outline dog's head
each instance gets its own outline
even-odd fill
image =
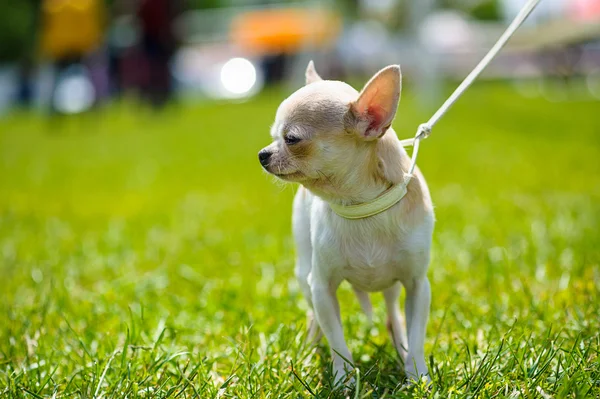
[[[353,179],[362,172],[361,168],[370,168],[376,160],[372,159],[374,145],[385,133],[391,125],[400,99],[401,83],[400,67],[396,65],[386,67],[373,76],[360,93],[344,82],[322,80],[317,73],[311,60],[306,71],[306,84],[281,103],[277,111],[275,121],[271,128],[272,143],[259,152],[259,160],[265,170],[283,180],[299,182],[309,188],[352,184]]]

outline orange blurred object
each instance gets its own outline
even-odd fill
[[[248,51],[260,53],[286,53],[295,52],[308,45],[323,47],[331,45],[341,30],[341,21],[338,15],[324,10],[292,9],[277,9],[248,12],[239,16],[233,21],[231,34],[233,42]]]
[[[44,0],[42,6],[43,23],[41,34],[41,48],[44,55],[54,59],[84,54],[95,49],[102,43],[104,30],[103,9],[103,1],[99,0]]]

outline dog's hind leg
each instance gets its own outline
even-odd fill
[[[400,309],[399,299],[401,288],[401,284],[398,282],[383,292],[387,311],[387,321],[386,325],[391,338],[394,345],[403,362],[405,362],[407,355],[407,345],[405,335],[403,332],[403,325],[402,315]]]
[[[367,317],[369,323],[372,323],[373,317],[373,313],[372,306],[369,295],[367,292],[358,289],[353,286],[353,290],[359,302],[361,308]]]
[[[430,379],[424,357],[424,348],[426,328],[431,300],[431,296],[430,283],[426,276],[412,280],[409,284],[405,286],[407,295],[405,304],[407,320],[408,344],[408,354],[405,365],[406,374],[408,378],[417,380],[424,376],[430,381]]]

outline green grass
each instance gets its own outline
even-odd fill
[[[112,107],[98,114],[52,124],[34,115],[18,114],[0,123],[0,397],[46,398],[135,397],[262,398],[341,397],[344,392],[333,390],[329,376],[330,358],[325,345],[313,349],[302,347],[306,306],[293,276],[293,247],[290,232],[290,206],[294,188],[277,184],[260,170],[256,154],[269,141],[268,128],[284,92],[271,91],[247,103],[186,106],[157,115],[128,106]],[[382,295],[374,295],[375,323],[369,327],[347,285],[340,290],[344,330],[360,374],[357,398],[461,397],[591,398],[600,396],[600,107],[598,102],[549,103],[539,99],[524,99],[503,85],[479,85],[470,90],[436,128],[431,138],[423,143],[419,163],[428,180],[438,215],[429,274],[434,298],[425,346],[434,385],[403,388],[404,377],[383,324],[384,316]],[[430,113],[417,109],[414,95],[405,94],[395,126],[402,137],[410,137]]]

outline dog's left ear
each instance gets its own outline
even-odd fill
[[[400,99],[401,85],[401,71],[399,65],[391,65],[381,70],[370,79],[361,92],[358,99],[350,106],[356,122],[355,128],[362,137],[368,140],[376,139],[382,136],[390,126],[395,116]]]
[[[305,74],[306,81],[306,85],[319,81],[322,81],[322,79],[318,74],[314,65],[314,62],[311,60],[308,65]]]

